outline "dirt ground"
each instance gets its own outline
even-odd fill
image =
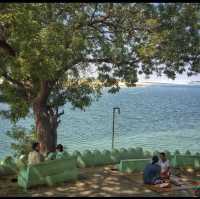
[[[116,196],[120,197],[127,196],[165,196],[173,196],[180,197],[195,196],[191,188],[191,182],[194,177],[200,176],[200,172],[190,173],[184,171],[179,171],[180,178],[185,185],[181,187],[173,186],[170,192],[165,191],[161,193],[156,192],[151,190],[143,185],[142,177],[142,173],[132,173],[130,174],[126,173],[122,173],[118,171],[112,166],[103,166],[105,167],[86,168],[80,170],[79,180],[75,182],[65,183],[57,185],[53,187],[42,186],[29,189],[26,193],[24,190],[17,186],[17,182],[13,180],[17,176],[0,177],[0,196],[36,196],[34,197],[43,196],[53,196],[84,197],[82,196],[89,197],[99,196],[103,197]]]

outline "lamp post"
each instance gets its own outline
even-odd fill
[[[114,149],[114,131],[115,129],[114,130],[115,120],[115,110],[118,110],[118,114],[120,114],[120,108],[118,107],[114,107],[113,110],[113,122],[112,135],[112,149]]]

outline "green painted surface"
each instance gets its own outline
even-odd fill
[[[144,157],[144,153],[142,148],[140,147],[138,147],[134,150],[136,150],[135,155],[134,159],[135,158],[136,159],[140,159]]]
[[[111,152],[108,150],[104,150],[102,153],[102,157],[104,160],[105,165],[108,165],[113,163],[113,161],[111,157]]]
[[[180,151],[178,150],[177,149],[174,153],[174,155],[181,155]]]
[[[95,162],[93,153],[89,150],[85,150],[81,156],[80,154],[77,158],[78,166],[81,168],[90,167],[95,165]]]
[[[14,159],[10,156],[8,156],[4,158],[5,159],[1,161],[0,170],[0,175],[3,176],[16,174],[18,170],[17,166]]]
[[[185,153],[185,155],[191,155],[191,153],[188,149]]]
[[[27,159],[25,155],[21,155],[18,160],[17,158],[16,161],[15,160],[17,166],[19,170],[27,165],[28,160]]]
[[[121,172],[128,172],[143,171],[145,167],[151,160],[152,159],[131,159],[127,160],[121,160],[119,165],[118,168]]]
[[[80,152],[77,150],[75,150],[72,154],[72,156],[76,157],[81,156],[81,152]]]
[[[136,151],[134,148],[129,148],[128,151],[128,159],[130,159],[134,158]]]
[[[152,157],[152,155],[159,155],[160,151],[149,152],[151,151],[143,151],[143,149],[139,147],[135,148],[129,148],[127,149],[123,148],[119,149],[115,149],[111,151],[107,150],[102,151],[96,150],[92,151],[88,150],[86,150],[82,153],[79,151],[74,151],[71,156],[69,153],[65,152],[62,154],[57,153],[49,154],[49,159],[69,158],[72,157],[76,160],[77,166],[79,168],[98,166],[100,166],[112,164],[119,164],[121,160],[136,159],[148,159]],[[195,168],[199,168],[200,166],[200,153],[196,153],[196,155],[192,155],[190,151],[186,151],[185,154],[181,154],[177,149],[174,153],[170,153],[169,151],[164,151],[166,154],[172,166],[177,167],[187,167],[189,166]],[[16,164],[14,166],[13,161],[10,157],[7,157],[6,160],[2,161],[2,162],[6,163],[6,167],[1,165],[0,168],[0,174],[5,175],[12,174],[16,167],[21,170],[22,168],[26,166],[26,163],[22,160],[16,160]]]
[[[103,155],[99,150],[95,150],[93,153],[94,162],[94,166],[99,166],[107,164],[106,163],[106,161]]]
[[[125,148],[121,148],[119,151],[120,156],[119,154],[120,160],[123,160],[128,159],[128,155],[129,155],[127,150]]]
[[[196,168],[200,168],[200,158],[199,156],[185,155],[176,155],[172,158],[171,163],[173,167],[187,167]]]
[[[54,152],[50,152],[47,157],[47,160],[55,160],[56,158],[56,153]]]
[[[55,153],[56,157],[56,159],[61,159],[66,157],[66,158],[70,157],[70,154],[65,151],[61,152],[57,152]]]
[[[52,160],[48,160],[39,164],[35,165],[29,166],[26,168],[21,169],[19,174],[18,177],[18,185],[24,188],[28,188],[33,186],[46,184],[47,185],[53,185],[53,184],[71,180],[76,180],[78,175],[78,170],[76,164],[76,160],[73,158],[64,158],[62,159]]]
[[[144,158],[151,158],[152,157],[152,153],[149,151],[144,151]]]
[[[115,149],[111,151],[111,159],[113,164],[119,163],[120,159],[120,154],[119,150]]]
[[[91,151],[89,150],[85,150],[82,155],[79,151],[75,151],[73,154],[73,157],[76,157],[78,163],[78,167],[82,168],[87,167],[104,165],[113,164],[119,164],[121,160],[134,159],[145,159],[152,158],[152,155],[158,155],[159,157],[160,152],[158,151],[154,151],[153,153],[149,151],[143,151],[143,149],[138,147],[139,148],[129,148],[128,150],[124,148],[119,149],[115,149],[111,151],[107,150],[105,150],[102,152],[98,150]],[[172,160],[174,155],[169,152],[170,151],[165,151],[166,155],[170,162]],[[179,154],[179,152],[177,151],[173,154]]]

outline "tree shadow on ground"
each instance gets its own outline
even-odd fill
[[[89,197],[99,196],[106,197],[113,196],[111,197],[118,196],[178,196],[193,196],[191,191],[187,190],[178,190],[170,192],[164,193],[158,193],[151,190],[147,188],[143,185],[142,177],[142,173],[122,173],[116,170],[115,170],[113,166],[108,166],[104,167],[100,167],[88,168],[80,169],[79,180],[75,182],[68,182],[57,185],[52,187],[48,187],[44,186],[36,187],[30,189],[25,193],[18,187],[16,182],[10,183],[9,185],[4,184],[2,191],[3,190],[8,190],[3,192],[3,196],[13,196],[11,195],[20,196],[66,196],[71,197],[75,196],[80,197],[86,196],[85,197],[91,196]],[[186,175],[182,175],[183,181],[187,182],[190,181],[191,175],[184,174]]]

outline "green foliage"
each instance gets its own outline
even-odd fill
[[[10,131],[7,131],[7,135],[15,142],[11,143],[11,148],[14,152],[14,156],[18,158],[22,155],[25,155],[26,159],[28,157],[28,153],[32,150],[32,144],[35,140],[36,142],[36,133],[33,126],[29,132],[27,129],[21,127],[15,126],[14,125]]]
[[[120,90],[118,82],[123,80],[129,86],[136,85],[138,72],[148,76],[155,71],[159,74],[165,74],[174,80],[177,74],[186,71],[191,74],[200,72],[200,4],[190,3],[149,4],[143,3],[139,4],[135,3],[126,4],[104,3],[84,4],[43,3],[19,4],[12,3],[0,5],[0,77],[3,81],[0,87],[0,101],[9,104],[9,111],[3,111],[2,114],[9,118],[15,123],[21,118],[26,117],[36,102],[40,102],[49,121],[54,121],[59,115],[57,109],[67,103],[71,103],[74,108],[84,109],[96,99],[101,96],[101,90],[104,86],[110,87],[109,92],[114,93]],[[97,78],[100,83],[94,84],[91,78],[82,75],[92,67],[95,68]]]

